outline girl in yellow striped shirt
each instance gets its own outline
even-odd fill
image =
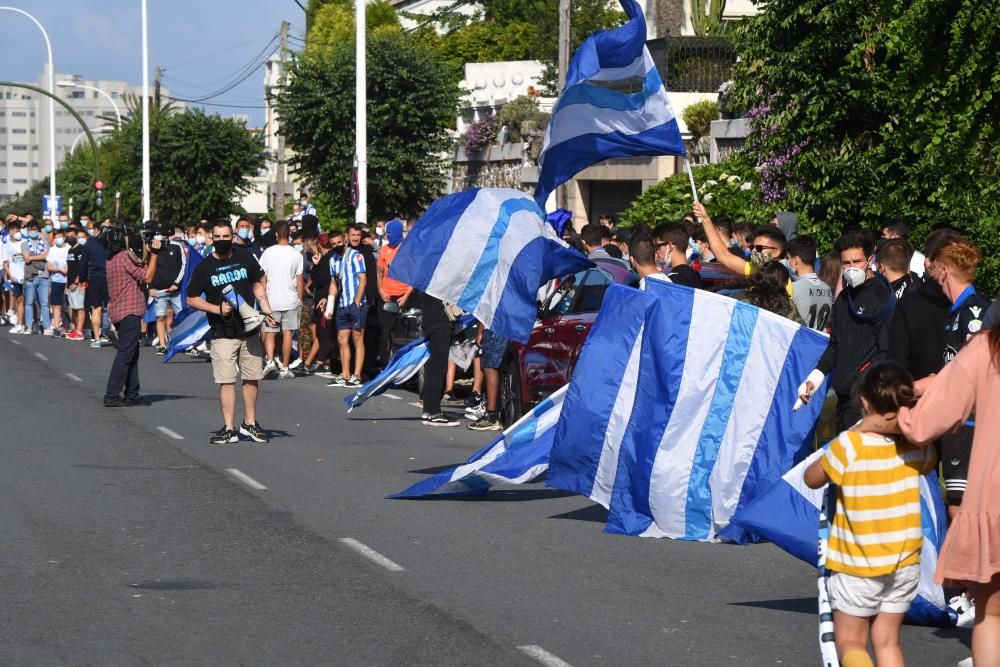
[[[911,375],[896,362],[881,362],[872,366],[861,381],[860,397],[866,418],[849,430],[842,433],[829,444],[825,454],[806,470],[805,483],[815,489],[831,482],[837,486],[836,512],[831,524],[826,566],[831,573],[829,581],[831,605],[834,610],[835,640],[843,667],[869,667],[873,664],[867,652],[869,631],[879,667],[903,666],[904,662],[899,640],[902,620],[918,590],[920,552],[922,543],[919,476],[931,471],[936,464],[935,449],[915,447],[901,438],[872,431],[872,426],[895,418],[899,408],[916,404]]]

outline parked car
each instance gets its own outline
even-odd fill
[[[498,406],[504,427],[512,424],[534,405],[568,383],[571,377],[581,350],[599,311],[607,288],[615,283],[638,287],[638,276],[620,263],[598,261],[598,266],[565,277],[541,306],[539,314],[527,344],[511,343],[500,371],[500,388]]]

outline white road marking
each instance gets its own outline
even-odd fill
[[[11,339],[10,342],[18,346],[21,346],[22,344],[21,342],[17,340]]]
[[[48,358],[43,354],[39,352],[35,352],[34,355],[35,357],[44,362],[48,362]]]
[[[385,393],[381,395],[388,399],[397,400],[403,400],[403,398],[389,393]]]
[[[82,382],[82,379],[78,376],[72,373],[67,373],[64,375],[70,379],[77,382]]]
[[[263,485],[238,469],[230,468],[225,471],[254,490],[262,491],[267,489],[267,487]]]
[[[352,538],[339,538],[339,542],[384,568],[395,572],[404,571],[403,567],[389,559],[362,543]]]
[[[572,665],[537,645],[517,646],[519,650],[547,667],[572,667]]]
[[[163,433],[169,437],[176,440],[183,440],[184,437],[168,428],[163,426],[157,426],[156,429]]]

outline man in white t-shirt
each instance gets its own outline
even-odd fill
[[[47,268],[49,273],[50,287],[50,293],[49,300],[52,311],[52,328],[55,335],[60,336],[63,332],[62,324],[63,305],[65,297],[68,269],[68,256],[69,246],[66,242],[67,231],[60,228],[54,234],[53,243],[47,256]]]
[[[266,276],[266,289],[273,316],[278,326],[271,328],[266,323],[263,327],[265,338],[265,349],[267,360],[264,370],[265,377],[272,377],[276,371],[280,379],[290,379],[295,376],[288,367],[291,359],[293,332],[298,331],[304,288],[304,255],[289,244],[290,230],[288,222],[282,221],[273,226],[278,243],[266,249],[258,261]],[[275,355],[277,334],[280,330],[282,334],[281,367],[280,372],[274,359]]]
[[[639,288],[645,292],[647,280],[659,280],[665,282],[671,282],[667,275],[658,269],[656,262],[656,249],[651,236],[639,235],[629,240],[629,259],[633,269],[640,276]]]
[[[23,324],[24,320],[24,259],[21,247],[22,241],[21,224],[17,221],[11,221],[8,225],[8,236],[3,245],[2,256],[4,272],[11,284],[10,291],[13,301],[12,309],[16,315],[16,325],[10,330],[10,334],[18,334],[25,331]]]
[[[885,239],[900,239],[907,240],[910,233],[910,226],[905,222],[901,220],[896,220],[884,225],[881,236]],[[909,271],[923,278],[925,271],[925,256],[917,250],[914,250],[910,262]]]

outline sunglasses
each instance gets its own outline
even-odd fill
[[[756,252],[763,252],[766,250],[778,250],[778,248],[773,246],[758,245],[754,245],[749,247]]]

